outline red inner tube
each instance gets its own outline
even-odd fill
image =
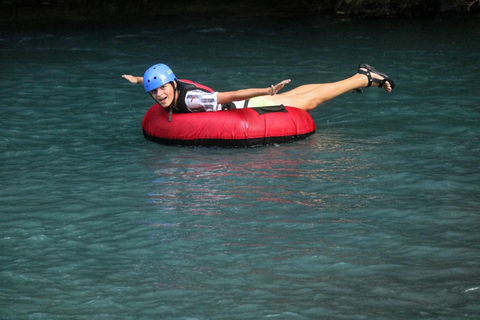
[[[142,124],[145,139],[169,145],[183,145],[229,147],[250,147],[290,142],[305,138],[314,133],[316,129],[314,122],[309,113],[298,108],[279,106],[256,108],[249,108],[210,112],[173,114],[172,121],[168,122],[168,110],[155,103],[145,114]]]

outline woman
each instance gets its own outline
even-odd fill
[[[282,105],[294,107],[309,111],[326,101],[330,100],[344,93],[352,91],[363,92],[360,88],[374,86],[382,88],[389,94],[395,86],[394,81],[385,74],[378,71],[366,64],[361,64],[356,74],[346,79],[331,83],[303,85],[285,93],[277,94],[290,80],[285,80],[268,88],[249,89],[227,92],[212,92],[208,88],[198,84],[178,80],[172,70],[164,64],[156,64],[147,70],[142,78],[130,75],[121,75],[132,83],[143,84],[146,92],[150,93],[153,99],[163,107],[177,113],[199,112],[206,111],[215,111],[247,107],[257,107]]]

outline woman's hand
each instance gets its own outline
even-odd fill
[[[291,82],[291,80],[289,79],[285,80],[283,80],[283,81],[275,85],[271,85],[271,87],[269,89],[269,94],[273,96],[274,95],[279,91],[287,84]]]
[[[143,82],[143,78],[141,77],[136,77],[132,75],[122,75],[123,79],[124,78],[130,82],[134,84],[140,84],[138,83],[142,84]]]

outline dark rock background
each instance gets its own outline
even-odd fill
[[[467,15],[480,12],[480,0],[280,0],[232,1],[210,0],[199,1],[187,0],[178,1],[166,0],[0,0],[0,26],[4,28],[11,27],[31,27],[92,25],[105,26],[117,23],[137,23],[143,19],[159,19],[163,17],[174,17],[180,15],[240,15],[244,14],[253,15],[278,14],[283,17],[287,15],[341,15],[386,16],[428,16],[454,12]]]

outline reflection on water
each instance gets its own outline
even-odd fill
[[[162,211],[181,212],[185,214],[219,215],[238,206],[254,212],[262,211],[266,207],[274,206],[293,207],[300,211],[303,205],[313,211],[345,211],[345,203],[350,203],[347,211],[362,207],[368,201],[382,198],[382,192],[373,189],[366,191],[375,177],[371,169],[376,165],[373,158],[359,158],[359,153],[364,156],[374,148],[375,142],[366,142],[361,148],[353,146],[346,149],[341,136],[335,135],[323,135],[320,139],[304,141],[300,149],[296,144],[279,147],[269,147],[264,150],[255,149],[251,152],[242,150],[234,151],[217,150],[216,157],[209,157],[207,148],[192,148],[180,149],[178,153],[157,159],[150,162],[156,177],[153,183],[154,188],[150,194],[153,203],[160,205]],[[320,152],[322,157],[317,157]]]

